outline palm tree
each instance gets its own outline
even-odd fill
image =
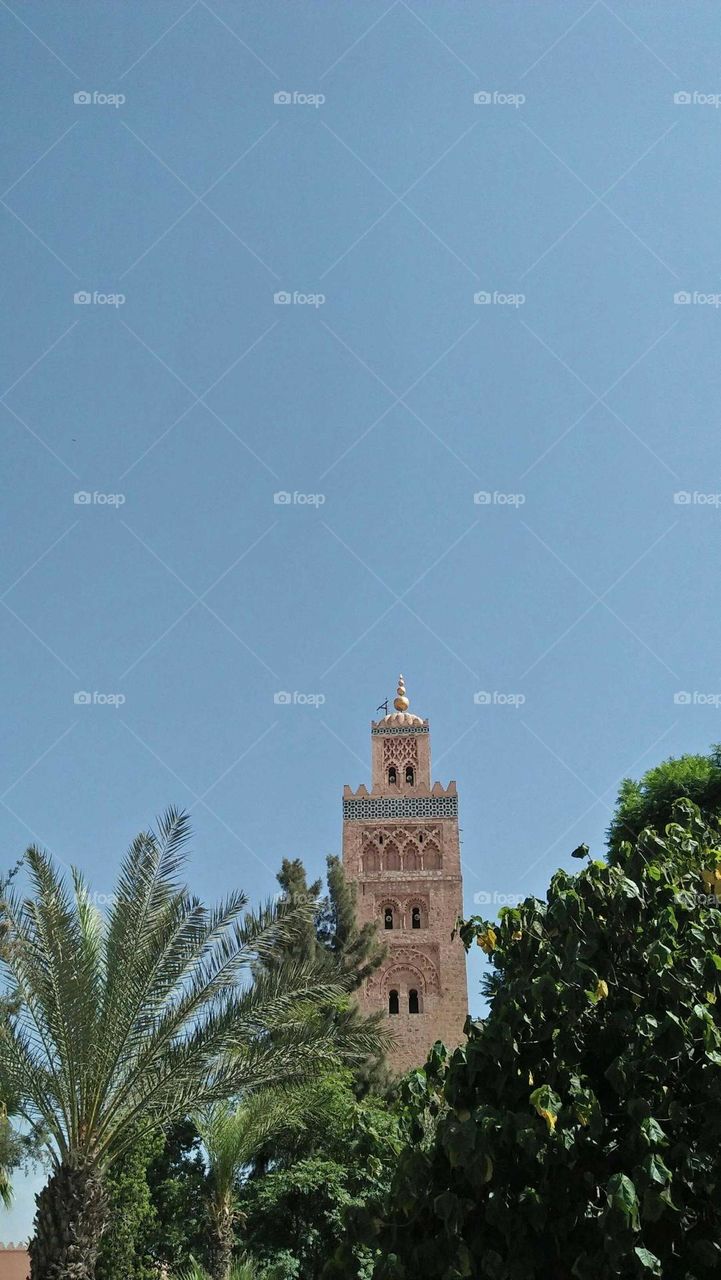
[[[238,1218],[237,1187],[240,1174],[267,1143],[282,1134],[299,1133],[310,1124],[319,1122],[318,1095],[310,1084],[289,1087],[275,1086],[251,1094],[234,1107],[221,1103],[211,1105],[195,1117],[208,1160],[210,1197],[209,1214],[213,1233],[211,1270],[212,1280],[229,1280]]]
[[[290,962],[273,971],[257,971],[258,961],[284,944],[305,921],[305,906],[268,905],[256,914],[242,915],[248,899],[237,891],[213,911],[202,905],[177,878],[189,832],[188,818],[171,808],[153,830],[137,836],[125,857],[107,918],[98,913],[78,871],[72,872],[72,892],[46,853],[32,846],[25,857],[35,895],[26,899],[9,893],[6,906],[10,944],[3,963],[21,998],[18,1011],[0,1031],[0,1089],[21,1099],[20,1113],[44,1135],[54,1164],[49,1181],[38,1197],[34,1237],[30,1247],[32,1280],[93,1280],[98,1247],[109,1213],[104,1173],[137,1139],[206,1105],[247,1094],[279,1081],[293,1083],[337,1060],[360,1061],[380,1039],[372,1028],[356,1031],[343,1011],[347,998],[341,981],[320,973],[314,962]],[[254,981],[240,985],[253,966]]]
[[[252,1263],[242,1261],[233,1265],[228,1274],[228,1280],[261,1280],[269,1273],[258,1271]],[[211,1276],[196,1262],[191,1262],[186,1270],[177,1276],[177,1280],[212,1280]]]

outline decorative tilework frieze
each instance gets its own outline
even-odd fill
[[[429,734],[429,727],[425,724],[424,726],[404,727],[391,727],[383,728],[374,726],[371,730],[371,735],[388,736],[408,735]]]
[[[441,797],[368,797],[343,799],[343,821],[363,820],[372,821],[389,818],[431,818],[458,817],[458,797],[454,795]]]

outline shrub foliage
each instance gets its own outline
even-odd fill
[[[543,902],[531,897],[493,922],[474,917],[460,927],[465,945],[479,944],[490,957],[492,968],[486,984],[491,1009],[485,1022],[468,1022],[466,1043],[449,1058],[438,1045],[424,1070],[411,1076],[405,1089],[412,1108],[410,1139],[398,1163],[391,1198],[376,1235],[384,1256],[375,1273],[380,1279],[490,1277],[494,1280],[627,1280],[661,1276],[666,1280],[701,1280],[721,1274],[721,1015],[721,910],[712,889],[720,835],[689,801],[679,801],[664,835],[645,829],[634,844],[620,844],[614,864],[593,860],[576,875],[558,871]]]

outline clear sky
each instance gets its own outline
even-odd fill
[[[414,711],[430,717],[437,778],[459,782],[467,909],[492,914],[511,896],[539,893],[581,840],[600,851],[618,781],[674,753],[703,749],[721,736],[717,569],[721,494],[719,426],[721,32],[717,2],[617,1],[243,0],[0,0],[3,119],[12,126],[0,162],[2,247],[3,607],[0,611],[5,732],[0,807],[5,866],[33,839],[85,871],[98,895],[108,894],[128,840],[170,802],[191,808],[196,836],[190,870],[193,886],[210,900],[240,884],[254,900],[271,893],[281,858],[300,855],[314,874],[340,845],[342,784],[369,781],[369,722],[403,670]],[[0,1235],[12,1239],[29,1232],[32,1186],[25,1183]],[[469,971],[472,1009],[480,1010],[476,956]]]

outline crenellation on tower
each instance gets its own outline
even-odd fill
[[[422,1064],[436,1038],[453,1047],[460,1042],[467,1009],[465,953],[459,939],[450,938],[463,906],[456,782],[431,782],[431,748],[429,722],[411,713],[404,680],[400,677],[393,712],[371,725],[371,790],[362,783],[355,791],[346,785],[343,790],[343,863],[347,874],[358,886],[357,907],[360,924],[375,920],[389,951],[381,967],[366,981],[358,996],[365,1011],[384,1010],[395,1035],[395,1048],[390,1057],[392,1066],[400,1072]]]

